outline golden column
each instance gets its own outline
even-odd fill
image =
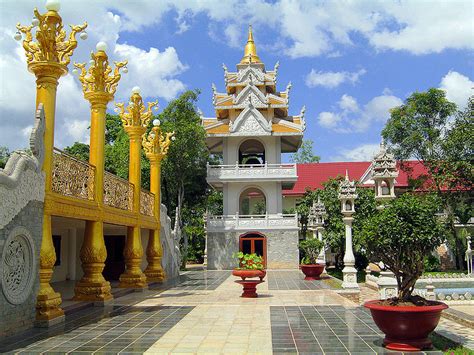
[[[36,107],[43,102],[45,118],[44,149],[44,160],[42,168],[45,174],[45,205],[43,221],[43,232],[40,253],[40,287],[37,298],[36,313],[37,325],[41,326],[50,325],[64,319],[64,311],[60,308],[61,302],[61,295],[53,290],[50,283],[56,258],[55,250],[52,241],[51,218],[48,201],[51,197],[51,186],[55,117],[56,94],[59,78],[68,72],[67,66],[70,62],[70,57],[77,46],[76,33],[81,32],[80,37],[85,40],[88,36],[84,30],[88,25],[71,26],[71,32],[68,38],[62,24],[62,19],[59,14],[59,2],[54,0],[48,0],[46,4],[47,13],[41,14],[34,8],[34,17],[31,26],[23,26],[17,24],[18,31],[15,35],[16,40],[22,40],[22,33],[26,35],[22,43],[26,54],[28,68],[36,77],[37,90],[36,97]],[[31,32],[36,27],[35,42]]]
[[[120,282],[119,287],[128,288],[143,288],[147,287],[147,279],[140,267],[143,251],[141,240],[141,231],[139,222],[140,212],[141,170],[141,141],[142,137],[146,131],[148,124],[152,116],[152,108],[156,106],[158,102],[149,102],[146,110],[138,87],[133,87],[129,105],[126,113],[123,102],[115,104],[119,110],[119,115],[130,140],[129,151],[129,180],[134,186],[133,212],[137,215],[137,225],[127,227],[127,238],[124,253],[126,268],[125,272],[120,277]]]
[[[105,129],[106,110],[108,102],[113,100],[116,89],[121,76],[120,69],[126,70],[127,61],[115,62],[115,68],[113,74],[108,62],[105,43],[99,42],[96,47],[97,53],[91,53],[90,67],[87,71],[84,63],[74,64],[76,68],[80,69],[79,79],[82,84],[84,96],[90,103],[91,107],[90,148],[90,154],[89,163],[95,167],[94,192],[94,198],[101,212],[103,211],[104,178],[104,163]],[[110,283],[104,279],[102,273],[107,255],[103,232],[103,221],[100,213],[97,221],[86,221],[86,225],[84,239],[80,253],[84,275],[80,281],[76,283],[74,300],[88,300],[98,302],[105,302],[112,299]]]
[[[149,282],[161,282],[165,279],[165,274],[161,264],[162,254],[162,250],[160,238],[160,231],[161,227],[160,218],[161,197],[160,196],[161,188],[160,184],[161,176],[161,161],[167,154],[171,140],[175,140],[174,132],[162,135],[159,125],[160,121],[156,118],[153,122],[153,127],[147,138],[145,135],[142,142],[146,155],[150,162],[150,191],[155,195],[154,206],[154,213],[157,223],[157,228],[149,231],[149,238],[146,252],[148,264],[145,273]]]

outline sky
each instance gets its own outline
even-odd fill
[[[214,117],[211,84],[215,83],[219,92],[224,92],[223,62],[232,72],[243,55],[248,25],[252,24],[258,55],[270,71],[279,60],[277,89],[283,91],[291,80],[290,114],[299,114],[302,106],[306,106],[306,130],[303,138],[314,141],[314,153],[321,156],[321,161],[351,161],[370,160],[379,146],[381,130],[389,117],[389,109],[402,103],[411,93],[435,87],[446,90],[447,97],[462,109],[474,89],[474,0],[413,0],[409,1],[343,0],[308,1],[300,0],[194,0],[62,0],[60,13],[65,25],[88,22],[88,39],[79,43],[71,62],[88,62],[97,42],[106,41],[110,61],[128,59],[129,72],[123,75],[115,97],[116,102],[127,101],[133,86],[139,86],[145,101],[158,99],[161,109],[186,89],[200,89],[199,108],[205,117]],[[0,0],[0,145],[12,150],[26,147],[33,120],[35,100],[35,78],[26,68],[26,62],[21,43],[13,39],[16,23],[31,24],[34,6],[44,13],[44,1]],[[62,148],[77,141],[89,143],[89,103],[84,99],[77,77],[68,74],[61,78],[58,89],[55,134],[55,146]],[[110,102],[108,108],[112,114],[114,105]]]

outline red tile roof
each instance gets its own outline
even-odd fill
[[[312,190],[323,188],[322,183],[326,181],[330,178],[334,178],[339,175],[344,176],[347,168],[348,174],[350,179],[360,181],[362,177],[369,167],[372,162],[332,162],[328,163],[313,163],[297,164],[297,171],[298,179],[293,188],[289,190],[283,190],[283,196],[294,195],[300,196],[304,194],[307,188]],[[409,177],[414,178],[426,173],[426,169],[422,164],[417,161],[408,161],[403,164],[409,168],[410,172],[399,170],[399,175],[396,181],[395,187],[408,187],[408,183]]]

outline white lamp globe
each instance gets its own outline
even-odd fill
[[[133,95],[134,94],[140,94],[140,88],[138,86],[134,86],[136,87],[133,87],[131,91]]]
[[[156,126],[160,126],[161,123],[159,119],[154,119],[153,121],[153,125]]]
[[[37,18],[33,18],[31,23],[33,23],[31,24],[35,27],[39,25],[40,23],[40,22]]]
[[[172,141],[175,141],[176,139],[175,135],[174,137],[173,135],[171,138]]]
[[[79,37],[83,40],[86,40],[88,37],[88,35],[86,31],[82,31],[79,36],[81,36]]]
[[[56,11],[57,13],[60,9],[60,1],[58,0],[47,0],[45,5],[47,10],[52,11]]]
[[[18,31],[17,31],[14,36],[14,38],[16,41],[20,41],[22,38],[22,34]]]
[[[105,52],[107,49],[107,44],[104,42],[101,41],[97,43],[96,48],[97,51],[101,51]]]

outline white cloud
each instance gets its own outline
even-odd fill
[[[321,126],[328,128],[335,128],[342,119],[342,117],[337,114],[330,112],[321,112],[318,116],[318,121]]]
[[[338,102],[336,112],[321,112],[318,117],[318,121],[321,126],[328,128],[341,133],[364,132],[368,130],[373,123],[378,122],[386,122],[390,115],[389,110],[394,107],[401,105],[403,100],[392,95],[381,95],[373,98],[361,107],[355,98],[345,93]]]
[[[474,94],[474,82],[467,77],[455,71],[449,71],[442,79],[440,84],[440,88],[446,91],[446,95],[447,99],[457,104],[458,108],[461,109],[466,108],[469,96]]]
[[[307,76],[305,82],[308,87],[312,88],[318,86],[329,88],[334,88],[340,85],[345,82],[350,82],[348,83],[354,84],[358,81],[360,77],[366,73],[366,69],[362,69],[356,72],[349,72],[345,71],[339,72],[331,72],[333,71],[326,72],[320,71],[316,72],[313,68]]]
[[[176,77],[188,68],[180,59],[174,48],[139,48],[128,44],[116,45],[122,31],[140,31],[149,25],[160,21],[163,14],[174,7],[172,2],[157,2],[149,0],[140,1],[140,7],[137,3],[106,0],[100,1],[84,0],[79,7],[72,2],[63,2],[60,10],[68,34],[68,24],[79,24],[87,20],[89,39],[85,41],[80,40],[72,58],[71,62],[89,62],[90,52],[98,41],[105,41],[108,45],[108,52],[111,66],[115,60],[129,59],[129,74],[122,76],[115,99],[117,101],[124,101],[128,99],[132,86],[140,86],[144,95],[153,99],[159,97],[169,100],[185,89],[185,84]],[[22,1],[3,5],[0,14],[0,114],[2,126],[0,133],[0,142],[13,150],[27,146],[28,142],[24,135],[32,124],[35,107],[35,77],[27,71],[24,51],[20,44],[12,39],[17,21],[25,25],[31,22],[32,12],[35,5],[43,12],[44,8],[43,4],[36,4],[30,1]],[[57,95],[55,133],[55,145],[61,148],[76,141],[87,142],[89,138],[88,128],[90,117],[89,103],[84,99],[79,81],[70,74],[60,79]],[[187,11],[183,10],[183,14],[180,18],[184,20]],[[109,103],[109,109],[113,108],[113,103]]]
[[[380,144],[363,144],[350,149],[343,148],[345,149],[339,149],[339,153],[335,156],[331,157],[332,161],[371,161],[380,148]]]
[[[242,43],[241,39],[242,31],[240,27],[235,24],[231,24],[226,27],[224,31],[227,41],[228,44],[232,47],[237,48],[241,48],[243,44]]]
[[[129,63],[128,65],[129,73],[123,76],[118,91],[117,96],[123,98],[127,98],[130,94],[131,89],[135,86],[140,86],[142,96],[147,97],[153,97],[158,96],[169,100],[175,97],[181,91],[185,89],[185,85],[181,81],[173,78],[187,69],[187,66],[180,62],[177,52],[173,47],[169,47],[161,52],[157,49],[152,47],[147,51],[131,45],[123,44],[117,44],[115,47],[115,54],[122,59],[128,59]]]

